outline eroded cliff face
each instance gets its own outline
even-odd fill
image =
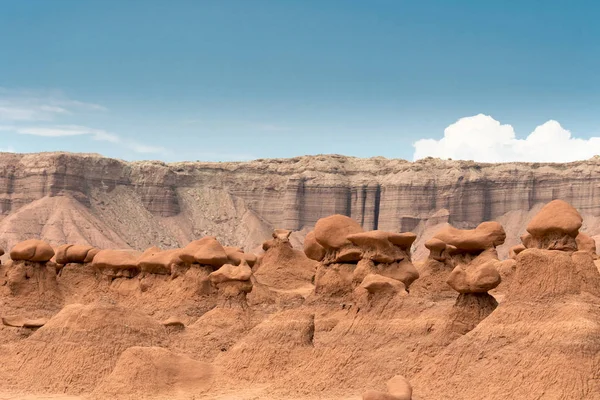
[[[41,237],[56,245],[67,240],[105,246],[141,248],[156,244],[166,247],[182,245],[205,234],[214,234],[226,244],[241,246],[250,251],[268,237],[273,227],[307,231],[322,217],[338,213],[354,217],[366,230],[414,231],[426,237],[429,231],[448,222],[461,227],[472,227],[484,221],[496,219],[505,224],[508,237],[506,247],[514,244],[528,217],[538,205],[559,198],[569,202],[585,216],[588,234],[596,235],[596,218],[600,216],[600,158],[564,164],[524,163],[489,164],[431,159],[414,162],[381,158],[362,159],[335,155],[220,163],[192,162],[166,164],[162,162],[125,162],[91,154],[48,153],[32,154],[3,154],[0,159],[0,244],[6,248],[19,241],[33,237]]]

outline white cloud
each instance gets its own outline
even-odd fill
[[[10,146],[6,146],[8,147],[0,147],[0,153],[4,152],[9,153],[14,153],[15,151],[14,147]]]
[[[23,135],[29,135],[43,137],[49,137],[56,138],[63,137],[88,136],[97,141],[104,141],[120,145],[129,149],[137,153],[161,153],[165,154],[169,151],[162,147],[145,145],[128,139],[123,138],[115,134],[103,130],[95,129],[83,126],[74,125],[54,126],[15,126],[6,125],[0,127],[0,131],[8,131]]]
[[[0,87],[0,121],[10,122],[29,121],[47,121],[54,120],[56,117],[82,111],[106,111],[106,108],[100,105],[71,99],[66,96],[61,92],[57,91],[42,91],[20,90],[8,89]]]
[[[414,160],[430,157],[459,159],[483,162],[499,162],[518,161],[541,162],[566,162],[587,159],[595,155],[600,155],[600,137],[592,137],[588,139],[583,139],[572,137],[571,132],[565,129],[556,121],[550,120],[539,126],[524,139],[517,139],[513,127],[509,125],[503,125],[490,116],[480,114],[475,116],[462,118],[444,130],[444,136],[441,140],[429,139],[421,139],[414,143]]]

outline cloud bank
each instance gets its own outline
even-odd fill
[[[41,92],[21,90],[13,90],[0,87],[0,131],[10,132],[22,135],[29,135],[50,138],[85,136],[97,141],[109,142],[126,148],[136,153],[147,154],[157,153],[166,154],[170,152],[163,147],[146,145],[105,130],[78,125],[57,125],[56,121],[70,120],[78,114],[91,112],[108,111],[105,107],[97,104],[83,102],[69,98],[60,92]]]
[[[588,139],[575,138],[556,121],[550,120],[539,126],[524,139],[517,139],[513,127],[507,124],[503,125],[490,116],[482,114],[474,116],[462,118],[444,130],[444,136],[441,140],[429,139],[421,139],[414,143],[414,160],[430,157],[469,160],[481,162],[506,162],[513,161],[536,162],[565,162],[588,159],[595,155],[600,155],[600,137],[592,137]]]

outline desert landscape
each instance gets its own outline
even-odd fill
[[[0,399],[286,399],[441,400],[446,399],[535,400],[600,399],[600,267],[595,244],[600,237],[600,158],[568,163],[481,163],[428,158],[414,162],[380,157],[367,159],[330,155],[234,162],[128,162],[92,154],[57,153],[0,154],[0,315]]]

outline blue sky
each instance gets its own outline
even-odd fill
[[[213,161],[295,156],[324,153],[411,159],[429,155],[498,161],[521,159],[560,161],[600,154],[600,97],[600,5],[590,1],[452,1],[214,0],[126,0],[0,0],[0,149],[27,152],[59,150],[93,152],[124,159],[203,160]],[[550,156],[547,151],[534,154],[540,143],[557,139],[559,144]],[[572,152],[565,160],[560,151],[572,145]],[[537,141],[525,140],[538,128]]]

